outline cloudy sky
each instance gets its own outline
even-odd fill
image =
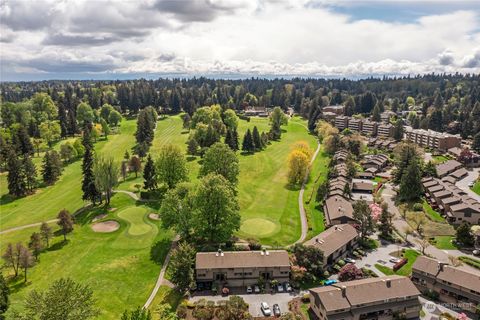
[[[143,77],[204,75],[214,77],[278,76],[363,77],[370,75],[414,74],[436,72],[480,73],[480,0],[460,1],[433,0],[425,1],[396,0],[128,0],[118,1],[96,0],[70,0],[48,1],[20,0],[0,0],[0,36],[1,80],[77,79],[119,79]]]

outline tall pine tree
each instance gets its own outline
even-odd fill
[[[238,150],[238,134],[236,130],[237,129],[228,129],[226,135],[225,139],[225,143],[229,146],[231,150],[236,151]]]
[[[149,154],[145,165],[143,174],[144,180],[144,188],[148,190],[153,190],[157,188],[156,174],[154,162],[153,161],[150,154]]]
[[[242,151],[247,152],[253,152],[254,150],[253,138],[251,133],[250,129],[247,129],[247,132],[245,133],[242,145]]]
[[[256,150],[261,150],[262,148],[262,144],[260,135],[257,127],[255,126],[254,126],[252,135],[254,148]]]
[[[23,167],[22,162],[14,152],[10,149],[7,160],[7,164],[8,176],[7,175],[8,189],[10,194],[16,197],[24,196],[27,192],[27,188],[25,172]]]
[[[36,183],[37,173],[36,168],[31,159],[27,154],[25,154],[23,159],[23,163],[22,163],[25,173],[26,181],[25,179],[27,189],[30,193],[34,191],[36,187]]]
[[[56,151],[47,151],[44,156],[42,168],[42,174],[45,184],[50,185],[54,184],[59,178],[61,174],[62,168],[62,162],[59,155]]]
[[[83,173],[82,188],[83,193],[82,200],[90,200],[95,206],[96,200],[100,198],[100,194],[95,185],[95,179],[93,174],[94,158],[93,144],[92,144],[90,132],[91,132],[91,123],[85,126],[83,134],[83,138],[82,143],[85,149],[82,165],[82,175]]]

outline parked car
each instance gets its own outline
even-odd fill
[[[472,188],[474,186],[475,182],[474,183],[473,181],[469,183],[468,186],[468,187]]]
[[[480,249],[475,249],[477,250],[473,250],[472,254],[473,252],[473,255],[478,256],[480,255]]]
[[[334,279],[329,279],[331,280],[326,280],[324,283],[325,286],[327,286],[337,283],[338,281]]]
[[[278,284],[277,287],[277,291],[279,292],[283,292],[284,290],[283,285],[282,284]]]
[[[254,292],[256,293],[260,293],[260,289],[258,285],[255,285],[254,288]]]
[[[351,258],[348,257],[343,260],[347,263],[354,263],[352,264],[356,263],[356,260],[355,260]]]
[[[287,281],[284,285],[285,287],[286,292],[292,292],[293,290],[291,286]]]
[[[279,316],[277,317],[281,316],[281,312],[278,304],[274,304],[273,307],[273,312],[274,316]]]
[[[262,302],[261,305],[261,310],[265,317],[266,316],[271,316],[272,314],[271,310],[266,302]]]
[[[392,263],[397,263],[402,259],[398,258],[391,258],[389,261]]]
[[[253,290],[251,286],[247,286],[247,293],[249,294],[253,292]]]

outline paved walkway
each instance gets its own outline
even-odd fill
[[[122,193],[127,195],[134,199],[134,200],[139,201],[144,201],[144,200],[139,198],[137,194],[133,192],[125,190],[113,190],[113,193]]]
[[[310,171],[311,170],[307,169],[299,194],[298,199],[299,210],[301,221],[301,234],[300,238],[294,243],[300,243],[304,242],[307,236],[308,230],[308,222],[304,206],[304,202],[303,198],[306,185],[308,181]],[[317,147],[314,153],[310,162],[310,165],[312,165],[316,158],[320,150],[320,143],[317,139]]]
[[[165,283],[164,279],[165,273],[171,257],[172,250],[175,248],[178,241],[178,235],[173,241],[170,248],[169,252],[168,252],[157,279],[155,286],[146,302],[143,307],[143,308],[147,309],[150,305],[154,299],[161,285],[168,285],[169,281],[167,279],[168,283]]]

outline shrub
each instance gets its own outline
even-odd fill
[[[181,305],[177,308],[177,312],[176,313],[178,317],[182,319],[186,318],[187,314],[187,307],[185,305]]]
[[[438,300],[439,296],[440,295],[436,292],[430,289],[428,289],[424,291],[424,295],[431,300],[436,301]]]
[[[480,260],[476,259],[466,256],[460,256],[459,259],[463,262],[477,269],[480,269]]]
[[[416,211],[422,211],[423,209],[423,205],[420,203],[415,203],[413,206],[413,210]]]
[[[303,294],[301,299],[302,301],[302,302],[306,303],[310,302],[310,295],[308,293],[304,293],[306,294]]]
[[[242,115],[238,115],[239,119],[244,120],[248,122],[250,122],[250,117],[248,116]]]
[[[346,262],[344,260],[340,260],[336,263],[341,267],[345,266]]]
[[[248,239],[248,245],[250,248],[250,250],[260,250],[262,247],[260,243],[255,239]]]

